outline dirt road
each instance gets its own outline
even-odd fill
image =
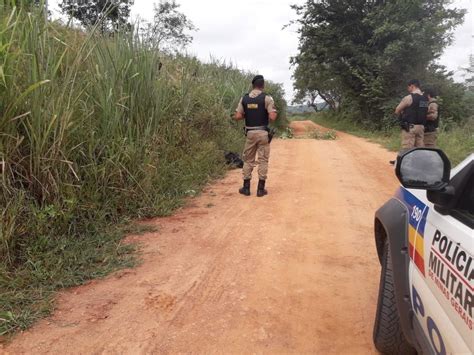
[[[374,211],[393,193],[397,186],[392,167],[387,163],[394,156],[378,146],[355,137],[340,133],[336,141],[321,141],[304,139],[278,140],[272,143],[271,169],[268,184],[269,195],[264,198],[255,198],[255,180],[251,198],[236,193],[241,181],[240,171],[232,171],[224,179],[209,186],[202,195],[191,200],[188,205],[173,216],[152,221],[158,228],[158,232],[129,238],[143,246],[143,264],[135,269],[119,272],[105,279],[63,292],[58,296],[57,309],[53,316],[39,323],[31,330],[17,336],[5,350],[9,353],[49,353],[66,354],[81,353],[128,354],[145,353],[213,353],[238,354],[259,353],[366,354],[375,352],[372,342],[372,330],[379,276],[379,267],[374,246],[372,227]],[[294,123],[295,132],[302,134],[313,123]]]

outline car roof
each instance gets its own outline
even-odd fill
[[[451,171],[451,177],[455,176],[455,175],[465,167],[471,162],[474,161],[474,153],[472,153],[465,158],[467,159],[465,159],[454,168]]]

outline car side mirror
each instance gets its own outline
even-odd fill
[[[448,186],[450,179],[451,165],[449,159],[442,150],[429,148],[416,148],[407,151],[397,157],[396,171],[396,175],[402,185],[407,188],[416,189],[421,189],[431,191],[439,191]]]

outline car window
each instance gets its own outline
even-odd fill
[[[474,229],[474,173],[472,173],[458,202],[453,210],[452,216],[459,220]]]

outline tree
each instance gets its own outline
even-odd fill
[[[26,8],[31,8],[34,6],[43,6],[46,2],[46,0],[1,0],[0,2],[0,6],[14,6]]]
[[[472,127],[474,123],[474,56],[472,53],[469,57],[469,63],[467,67],[461,69],[465,72],[464,77],[464,84],[465,90],[462,101],[462,104],[465,108],[464,115],[469,125],[469,121]]]
[[[370,122],[376,126],[380,126],[385,118],[393,111],[394,100],[404,93],[406,82],[411,78],[419,78],[428,77],[429,67],[439,56],[452,39],[451,30],[462,22],[465,11],[447,8],[448,0],[395,0],[391,1],[361,0],[315,1],[309,0],[302,6],[293,6],[299,16],[298,22],[300,39],[299,54],[292,60],[296,67],[313,68],[305,71],[311,78],[301,75],[296,78],[295,88],[324,87],[333,80],[337,85],[337,92],[343,100],[351,105],[350,109],[358,112],[359,120]]]
[[[465,84],[469,91],[470,91],[474,92],[474,56],[472,53],[469,57],[469,66],[465,68],[463,68],[465,80]]]
[[[79,21],[84,27],[88,28],[97,25],[99,29],[102,33],[111,32],[116,32],[121,29],[130,27],[129,21],[130,11],[135,0],[63,0],[59,5],[63,13],[71,18]]]
[[[153,22],[145,24],[142,34],[146,42],[153,47],[163,50],[174,50],[184,48],[192,42],[193,38],[192,36],[186,33],[186,31],[193,31],[197,29],[192,22],[187,17],[187,16],[179,11],[180,5],[173,0],[170,1],[166,0],[165,1],[161,0],[159,4],[154,4],[154,15]]]
[[[327,72],[316,63],[308,60],[304,61],[294,62],[298,64],[292,77],[295,79],[294,86],[296,93],[294,101],[296,103],[305,103],[317,110],[318,106],[316,100],[320,98],[325,101],[330,109],[335,110],[340,106],[342,100],[342,96],[340,88],[336,78],[330,77],[327,76]]]

